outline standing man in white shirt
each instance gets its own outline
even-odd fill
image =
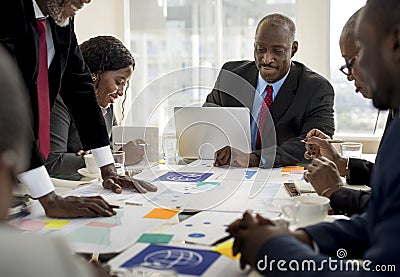
[[[123,188],[135,189],[141,192],[158,190],[155,186],[143,181],[132,179],[126,176],[118,176],[110,148],[105,123],[95,96],[92,78],[80,52],[74,31],[73,15],[91,0],[14,0],[3,3],[5,13],[0,18],[0,42],[16,60],[28,90],[33,113],[32,137],[34,144],[32,151],[31,166],[29,171],[19,174],[18,178],[27,185],[33,197],[38,199],[49,217],[85,217],[110,216],[115,213],[101,197],[61,197],[55,194],[53,185],[43,164],[50,150],[50,136],[49,132],[50,108],[59,93],[72,115],[82,141],[85,150],[91,150],[101,171],[104,187],[120,193]]]

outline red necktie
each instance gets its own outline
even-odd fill
[[[267,116],[269,110],[272,104],[273,100],[272,93],[273,95],[273,88],[271,85],[267,85],[266,90],[266,95],[262,104],[260,111],[258,122],[258,128],[256,144],[256,148],[257,150],[261,149],[261,135],[264,127],[264,123]]]
[[[46,32],[46,19],[38,19],[36,20],[39,39],[39,60],[37,82],[38,106],[38,123],[39,121],[38,131],[39,149],[46,160],[50,151],[50,107],[49,94],[48,71],[47,53]]]

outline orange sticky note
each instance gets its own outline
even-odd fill
[[[170,219],[178,213],[179,213],[179,210],[164,209],[160,208],[156,208],[154,209],[144,216],[144,218],[148,218],[163,219]]]
[[[225,256],[231,259],[235,260],[239,260],[240,258],[240,254],[238,254],[235,256],[233,256],[232,250],[233,244],[233,240],[229,240],[216,246],[212,248],[212,250]]]
[[[281,172],[290,172],[296,170],[296,171],[300,170],[304,170],[304,167],[298,166],[286,166],[282,168]]]

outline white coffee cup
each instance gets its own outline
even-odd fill
[[[94,157],[93,154],[86,154],[88,155],[84,155],[84,159],[86,167],[86,169],[90,172],[88,173],[95,174],[101,174],[100,168],[97,165]]]
[[[300,204],[297,215],[297,220],[298,224],[302,226],[309,225],[323,221],[326,218],[330,202],[329,198],[324,197],[312,194],[309,195],[302,195],[295,198],[300,202]]]

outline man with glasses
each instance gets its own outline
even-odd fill
[[[333,178],[329,177],[336,174],[346,178],[347,183],[353,185],[369,185],[372,171],[374,164],[366,160],[354,158],[341,157],[333,146],[327,142],[328,136],[318,129],[313,129],[307,135],[307,140],[305,157],[309,159],[324,157],[335,163],[337,169],[331,168],[317,171],[312,165],[308,167],[308,171],[305,175],[306,180],[310,182],[319,194],[330,198],[332,209],[337,213],[344,214],[349,216],[358,213],[364,212],[368,204],[370,193],[363,191],[358,191],[341,187],[342,183],[337,184],[332,182]],[[372,95],[366,84],[357,59],[359,49],[356,43],[355,32],[355,24],[361,12],[362,8],[351,16],[344,26],[339,42],[342,55],[346,62],[340,69],[347,77],[348,81],[354,81],[355,91],[361,93],[366,99],[371,99]],[[399,109],[390,109],[385,130],[384,137],[388,128],[392,121],[397,115]]]

